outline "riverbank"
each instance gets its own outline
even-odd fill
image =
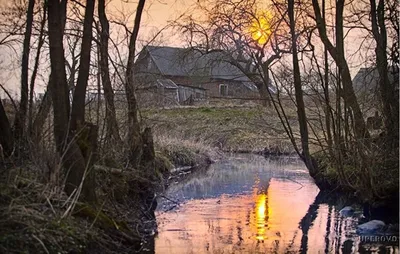
[[[68,197],[61,188],[53,184],[44,184],[42,172],[32,164],[28,166],[9,169],[9,174],[1,174],[0,187],[0,253],[125,253],[140,250],[142,239],[149,234],[149,223],[154,222],[154,217],[146,206],[146,190],[153,189],[156,183],[153,179],[146,178],[141,172],[135,171],[123,173],[109,169],[100,171],[96,174],[97,190],[97,204],[82,203],[79,199],[79,195],[72,195]]]
[[[62,179],[53,179],[50,172],[56,170],[59,164],[47,165],[44,160],[0,161],[0,241],[0,253],[129,253],[141,250],[146,239],[156,232],[156,225],[154,211],[156,207],[155,196],[156,191],[162,192],[165,186],[169,173],[179,166],[200,167],[207,165],[222,156],[219,150],[198,142],[196,143],[163,137],[155,140],[155,174],[130,168],[125,168],[115,163],[110,163],[106,160],[99,160],[94,167],[96,178],[96,190],[97,202],[93,204],[82,203],[79,198],[79,191],[68,197],[62,189]],[[47,158],[57,158],[55,153]]]
[[[254,105],[250,106],[225,106],[191,107],[163,109],[150,109],[142,111],[142,117],[146,125],[152,127],[155,136],[155,140],[165,138],[182,140],[193,143],[200,143],[225,152],[244,152],[259,153],[266,152],[272,154],[285,154],[294,152],[293,148],[284,131],[275,112],[271,109],[266,109],[260,106]],[[294,112],[287,114],[294,130],[296,129],[297,123],[297,119]]]
[[[170,176],[177,182],[185,181],[191,175],[202,174],[201,168],[224,157],[224,152],[236,152],[255,153],[267,155],[293,154],[293,149],[274,111],[254,106],[192,107],[165,109],[149,109],[141,112],[144,125],[153,128],[155,155],[155,173],[144,172],[136,169],[126,168],[122,154],[118,154],[110,163],[105,159],[95,164],[98,200],[95,206],[88,206],[77,201],[76,196],[67,197],[59,186],[63,179],[50,179],[50,171],[58,167],[57,163],[53,164],[25,162],[1,162],[7,170],[1,171],[0,186],[0,217],[5,219],[0,221],[0,252],[11,253],[20,253],[24,251],[50,253],[89,253],[121,253],[141,250],[143,242],[156,231],[154,212],[156,206],[155,197],[156,192],[162,193]],[[296,131],[297,120],[293,112],[289,112],[288,118]],[[334,179],[338,176],[328,167],[325,172],[327,179]],[[175,169],[183,166],[190,170],[171,173]],[[350,193],[355,197],[360,194],[350,190],[346,195]],[[46,156],[52,158],[58,157],[54,154]],[[377,207],[371,206],[371,211]]]
[[[280,155],[295,155],[294,150],[282,126],[276,113],[273,109],[268,109],[255,105],[232,105],[228,106],[187,107],[158,109],[147,109],[142,112],[142,117],[147,125],[153,128],[156,143],[164,139],[173,139],[179,148],[180,144],[193,144],[206,147],[203,151],[209,149],[215,149],[226,152],[238,152],[262,154],[267,156]],[[339,170],[328,165],[324,152],[319,152],[321,143],[316,145],[314,141],[310,143],[310,150],[317,160],[321,170],[316,180],[321,190],[337,192],[348,197],[358,199],[360,203],[365,203],[369,210],[374,211],[398,207],[398,167],[391,167],[387,171],[387,165],[381,165],[379,160],[370,163],[372,177],[374,181],[374,188],[381,193],[385,193],[378,199],[365,196],[364,186],[359,182],[352,186],[339,181]],[[350,159],[348,165],[344,167],[343,174],[349,177],[353,175],[362,176],[363,167],[353,166]],[[296,112],[288,106],[287,116],[292,129],[296,134],[298,127]],[[312,140],[317,140],[313,135]]]

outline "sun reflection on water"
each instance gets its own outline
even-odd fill
[[[159,233],[155,240],[155,253],[284,253],[298,253],[302,251],[313,253],[339,252],[345,242],[354,241],[354,247],[359,245],[357,238],[348,238],[348,230],[340,229],[343,221],[337,219],[335,210],[329,204],[314,204],[318,189],[305,173],[298,173],[298,166],[292,168],[287,163],[279,173],[281,177],[270,177],[268,167],[261,172],[258,165],[252,170],[233,166],[224,172],[224,178],[213,175],[208,178],[204,177],[205,186],[213,186],[213,188],[201,188],[197,185],[182,187],[182,191],[187,201],[177,210],[156,213],[159,227]],[[187,199],[190,194],[199,192],[204,195],[213,191],[218,194],[212,197]],[[230,187],[223,189],[225,193],[220,194],[220,190],[228,183]],[[238,192],[228,192],[232,190],[237,191],[240,186],[244,187]],[[290,175],[294,180],[286,179]],[[344,222],[344,229],[347,222]],[[199,182],[197,178],[195,183]]]
[[[268,213],[268,205],[267,201],[268,199],[266,194],[262,194],[257,197],[256,208],[256,222],[257,232],[256,239],[263,242],[265,238],[265,234],[269,216]]]

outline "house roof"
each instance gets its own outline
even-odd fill
[[[361,68],[353,79],[353,86],[356,93],[358,92],[367,91],[372,93],[376,92],[379,87],[379,73],[377,68],[375,67],[371,67],[369,68]],[[391,67],[389,67],[388,75],[389,81],[392,85],[396,82],[398,83],[398,81],[399,75],[398,70],[393,72]]]
[[[195,89],[199,90],[203,90],[205,91],[208,90],[202,87],[193,86],[184,84],[177,84],[178,87],[186,87]]]
[[[189,48],[160,47],[154,46],[147,46],[146,49],[155,64],[163,75],[176,76],[191,76],[208,77],[213,79],[232,80],[246,82],[252,82],[240,69],[224,60],[224,52],[215,52],[204,54],[200,51],[195,49]]]
[[[156,82],[157,86],[166,88],[167,89],[177,89],[178,87],[172,80],[168,79],[157,79],[158,80]]]
[[[252,82],[243,81],[242,84],[248,88],[249,90],[254,91],[256,92],[257,90],[257,86]]]

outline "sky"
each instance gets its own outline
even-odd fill
[[[193,7],[199,0],[147,0],[145,6],[145,10],[142,17],[142,21],[139,35],[137,52],[152,39],[156,33],[168,25],[169,22],[175,20],[184,13],[186,15],[194,12]],[[14,50],[0,45],[0,83],[10,90],[13,95],[16,97],[19,89],[20,63],[20,56],[16,56]],[[132,0],[112,0],[107,2],[107,15],[110,20],[116,20],[127,23],[130,31],[132,29],[137,2]],[[151,43],[159,45],[178,46],[184,46],[185,44],[181,35],[171,30],[166,30]],[[347,49],[347,55],[350,57],[357,48],[360,42],[360,36],[353,32],[348,35],[348,40],[352,42]],[[38,77],[36,93],[44,92],[45,87],[45,83],[48,76],[44,74],[47,70],[43,70],[43,77]],[[111,23],[112,37],[116,40],[126,35],[124,29],[115,29],[115,25]],[[351,68],[353,76],[355,75],[360,66],[357,57],[351,57],[351,61],[356,64],[351,64]],[[12,2],[7,0],[0,0],[0,8],[7,8]],[[127,46],[120,46],[121,55],[127,55]],[[3,91],[0,91],[0,97],[4,97]],[[20,51],[20,45],[16,47],[16,51]],[[33,59],[35,52],[33,51],[30,58]],[[48,60],[44,60],[44,64],[48,64]]]
[[[148,0],[145,5],[138,40],[138,51],[151,40],[157,32],[166,27],[169,21],[176,20],[181,14],[191,12],[191,7],[195,2],[195,0]],[[0,83],[8,89],[13,96],[18,96],[20,70],[18,69],[20,64],[20,55],[16,56],[15,51],[11,48],[0,45]],[[133,25],[137,5],[137,1],[127,0],[112,0],[106,2],[106,9],[107,15],[110,20],[118,20],[126,22],[131,30]],[[183,44],[179,40],[177,35],[174,36],[170,31],[158,36],[154,43],[175,46],[180,46]],[[12,4],[12,0],[0,0],[0,11],[7,9]],[[39,77],[37,89],[34,91],[40,93],[44,91],[45,85],[43,81]],[[115,27],[111,23],[112,36],[121,36],[126,34],[122,31],[116,31]],[[0,96],[4,99],[4,92],[0,90]],[[128,50],[121,47],[119,50],[123,52]],[[34,52],[31,51],[31,60],[34,56]],[[20,52],[18,45],[15,50]]]

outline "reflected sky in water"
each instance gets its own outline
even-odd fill
[[[166,196],[184,203],[179,208],[165,212],[170,206],[165,199],[159,201],[159,207],[156,213],[159,229],[159,233],[155,239],[155,253],[352,253],[363,252],[367,249],[380,248],[385,253],[398,253],[398,247],[389,246],[360,244],[359,238],[355,233],[354,229],[357,224],[357,219],[339,217],[336,207],[319,201],[318,188],[314,185],[302,163],[298,160],[294,159],[267,160],[261,156],[247,155],[236,156],[214,164],[207,171],[196,174],[183,182],[174,184],[167,191]]]

